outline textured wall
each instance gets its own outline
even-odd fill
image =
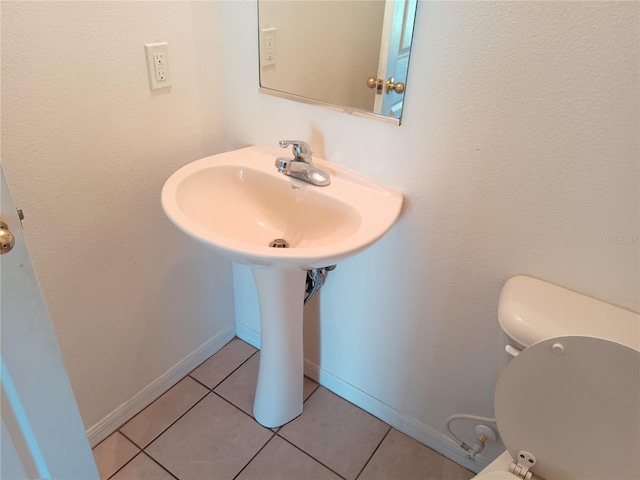
[[[214,7],[211,3],[165,2],[2,2],[2,161],[18,207],[25,211],[24,229],[30,244],[33,258],[86,428],[94,425],[220,331],[232,327],[234,313],[231,301],[230,265],[205,253],[170,224],[160,209],[160,189],[168,176],[185,163],[222,150],[222,131],[219,96],[219,66],[210,46],[217,41],[210,26],[215,20]],[[167,40],[173,85],[170,91],[149,92],[143,44]]]
[[[410,66],[403,123],[399,128],[258,94],[255,5],[251,2],[224,3],[225,25],[219,25],[222,36],[233,34],[242,40],[232,52],[223,52],[223,63],[237,95],[226,98],[225,141],[229,149],[252,144],[275,145],[280,138],[308,139],[318,155],[387,183],[406,194],[406,207],[396,227],[373,248],[339,265],[320,294],[320,324],[306,318],[306,357],[350,384],[428,426],[444,431],[444,420],[455,411],[491,415],[494,383],[507,359],[497,317],[498,294],[503,283],[514,274],[529,274],[635,311],[639,311],[639,113],[638,4],[602,2],[421,2],[418,7],[415,41]],[[249,276],[235,282],[240,303],[254,295]],[[258,326],[249,304],[238,310],[238,320],[253,329]]]

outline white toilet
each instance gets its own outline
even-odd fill
[[[556,479],[640,480],[640,315],[530,277],[520,276],[510,279],[504,286],[499,299],[499,322],[513,343],[506,350],[515,356],[502,373],[496,387],[494,406],[499,432],[507,450],[474,478],[481,480]]]

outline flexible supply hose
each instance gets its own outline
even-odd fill
[[[470,452],[469,458],[474,459],[477,454],[484,448],[484,440],[481,441],[482,446],[478,444],[470,445],[459,439],[453,432],[451,428],[451,423],[456,420],[461,419],[465,419],[496,424],[496,418],[483,417],[475,415],[465,414],[456,414],[449,417],[446,422],[449,437],[457,444],[466,451]]]
[[[304,301],[305,305],[324,284],[325,280],[325,272],[321,269],[315,269],[308,271],[307,276],[306,291],[306,295]]]
[[[304,301],[305,305],[313,296],[324,284],[326,280],[326,276],[327,272],[334,270],[336,267],[336,265],[331,265],[329,266],[315,269],[307,270],[306,286],[305,290],[306,294]]]

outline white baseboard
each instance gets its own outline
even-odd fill
[[[338,377],[322,369],[317,365],[305,359],[304,374],[336,394],[375,416],[391,426],[466,468],[477,473],[489,464],[490,460],[481,455],[477,456],[475,462],[466,457],[466,453],[450,439],[438,431],[378,400],[361,390]]]
[[[254,347],[260,349],[261,340],[260,333],[252,329],[241,323],[236,323],[236,336],[242,340],[248,343]]]
[[[219,333],[179,362],[166,372],[111,413],[87,430],[87,435],[92,448],[111,434],[182,379],[190,372],[233,339],[235,335],[235,325]]]

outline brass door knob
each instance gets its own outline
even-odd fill
[[[9,252],[13,248],[15,244],[15,238],[9,230],[7,225],[4,221],[0,220],[0,254],[4,254]]]
[[[388,95],[392,90],[396,93],[401,94],[405,91],[405,84],[401,82],[395,82],[393,77],[391,77],[387,80],[386,85],[385,91]]]
[[[383,82],[382,80],[377,78],[378,77],[369,77],[366,82],[367,86],[372,89],[376,89],[376,94],[382,94]]]

